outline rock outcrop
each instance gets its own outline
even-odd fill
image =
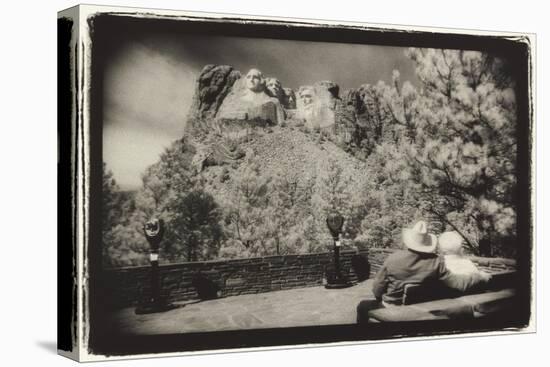
[[[193,104],[188,116],[191,121],[191,125],[206,135],[213,133],[232,139],[239,139],[249,134],[251,129],[268,127],[274,125],[304,126],[308,131],[322,131],[330,136],[334,143],[355,146],[362,145],[366,142],[371,145],[376,144],[382,132],[382,122],[380,106],[376,89],[369,85],[363,85],[358,88],[341,91],[339,85],[329,80],[320,81],[308,86],[301,86],[296,90],[284,88],[280,80],[274,77],[264,77],[261,71],[252,68],[244,75],[230,66],[222,65],[207,65],[203,69],[197,81]],[[216,158],[216,163],[223,160]]]
[[[328,92],[329,96],[328,98],[332,100],[340,99],[339,98],[339,86],[335,83],[331,81],[321,81],[314,84],[315,88],[320,92],[318,93],[323,93],[324,91]]]
[[[361,97],[359,90],[355,89],[349,89],[342,92],[342,102],[345,106],[349,106],[354,109],[357,113],[361,113],[364,108],[364,103]]]
[[[226,96],[230,93],[234,84],[241,76],[240,72],[233,69],[233,67],[225,65],[206,65],[202,70],[197,82],[192,104],[188,115],[188,119],[207,119],[215,117]]]

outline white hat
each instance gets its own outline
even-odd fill
[[[451,232],[446,232],[441,234],[438,239],[438,248],[441,254],[459,254],[462,248],[463,238],[458,232],[454,231],[449,231]]]
[[[411,228],[403,228],[403,240],[405,245],[410,249],[418,252],[427,253],[434,253],[436,249],[437,245],[437,237],[432,234],[428,234],[427,229],[427,224],[423,221],[419,221]]]

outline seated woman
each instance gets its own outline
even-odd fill
[[[478,283],[481,279],[471,274],[451,274],[445,265],[444,259],[436,254],[437,244],[437,236],[428,233],[426,221],[419,221],[411,228],[403,228],[403,242],[406,249],[394,252],[387,258],[375,277],[372,290],[376,300],[368,300],[360,302],[357,308],[357,323],[364,323],[368,321],[368,312],[376,308],[402,305],[402,301],[404,290],[406,284],[420,284],[440,280],[450,287],[466,284],[470,287]]]
[[[446,277],[444,283],[450,287],[461,291],[465,291],[474,288],[479,285],[484,284],[492,278],[490,274],[478,269],[476,265],[470,260],[463,257],[463,238],[455,231],[442,233],[438,239],[438,251],[444,258],[445,265],[451,276]]]

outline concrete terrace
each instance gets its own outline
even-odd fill
[[[118,332],[139,335],[167,334],[234,330],[285,327],[353,324],[356,320],[356,306],[363,299],[374,299],[372,292],[372,280],[368,280],[345,289],[326,289],[321,286],[235,296],[205,301],[190,301],[175,303],[181,307],[162,313],[136,315],[133,307],[120,310],[113,315],[112,325]]]

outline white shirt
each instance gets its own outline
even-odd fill
[[[465,291],[480,283],[483,283],[487,281],[484,272],[480,271],[474,263],[470,260],[457,255],[445,255],[444,258],[445,266],[451,275],[443,280],[446,285],[450,287],[461,291]]]
[[[466,275],[480,272],[474,263],[470,260],[462,257],[458,255],[445,255],[444,259],[446,267],[451,273],[456,274]]]

